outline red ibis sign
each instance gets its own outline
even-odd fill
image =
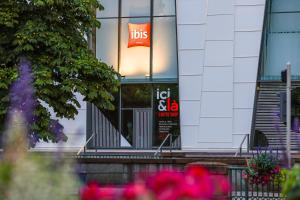
[[[150,23],[140,24],[133,24],[129,23],[128,26],[128,36],[129,34],[128,43],[128,48],[133,47],[139,46],[150,47],[150,39],[151,33],[150,35],[151,27]]]

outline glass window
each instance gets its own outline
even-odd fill
[[[157,16],[174,15],[175,15],[175,4],[174,0],[154,0],[154,14],[152,15]]]
[[[96,30],[96,38],[97,36],[96,45],[96,56],[102,61],[114,67],[115,70],[118,71],[118,19],[102,19],[101,22],[101,28]]]
[[[100,0],[99,2],[104,8],[104,10],[99,11],[98,9],[97,13],[97,17],[99,18],[112,17],[118,17],[118,4],[119,0]]]
[[[299,51],[300,53],[300,35],[299,33],[296,33],[292,34],[270,34],[268,37],[268,43],[267,47],[268,51],[268,55],[264,73],[269,76],[274,77],[278,77],[279,80],[281,71],[285,68],[286,63],[289,61],[291,62],[293,66],[300,66]],[[296,75],[300,73],[300,68],[298,67],[292,67],[292,74]]]
[[[128,29],[128,23],[137,24],[149,23],[151,18],[125,18],[127,19],[122,19],[121,30],[121,41],[120,64],[120,69],[119,73],[127,79],[148,79],[150,74],[150,47],[146,47],[140,46],[136,47],[128,48],[128,36],[129,38]]]
[[[300,25],[298,21],[300,20],[300,0],[270,0],[268,5],[270,10],[269,14],[266,18],[264,30],[264,35],[262,51],[262,57],[261,55],[263,65],[261,77],[262,80],[280,80],[281,76],[281,71],[284,69],[287,62],[291,62],[292,66],[300,66],[300,59],[299,55],[300,49]],[[298,79],[300,72],[300,68],[296,67],[292,67],[292,71],[293,79]]]
[[[150,0],[123,0],[122,3],[122,9],[121,14],[122,12],[122,17],[128,17],[145,16],[150,16],[150,9],[151,7]]]
[[[272,14],[270,32],[293,32],[300,31],[300,25],[299,21],[300,17],[300,13],[281,13],[283,14],[275,13],[277,14]]]
[[[175,17],[154,17],[153,30],[153,78],[157,79],[158,78],[177,78],[177,63],[176,32],[176,28]]]
[[[126,85],[122,85],[121,93],[122,95],[122,108],[149,108],[151,107],[152,91],[151,86],[148,84],[130,84]]]
[[[133,145],[133,124],[134,126],[133,117],[133,110],[122,110],[122,135],[130,145]]]
[[[300,1],[298,0],[272,0],[272,12],[283,12],[296,11],[300,11]]]

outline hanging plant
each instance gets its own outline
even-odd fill
[[[248,160],[247,161],[247,167],[243,174],[244,179],[248,180],[248,181],[252,184],[260,185],[259,184],[265,185],[272,181],[274,181],[276,178],[280,173],[281,169],[279,165],[279,161],[278,157],[274,155],[270,150],[270,152],[264,151],[265,152],[258,151],[258,153],[252,158]]]

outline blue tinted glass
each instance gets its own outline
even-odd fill
[[[120,1],[116,0],[100,0],[99,2],[104,8],[104,10],[99,11],[98,9],[97,13],[97,17],[101,17],[99,18],[106,17],[118,17],[118,2]]]
[[[160,16],[171,15],[175,15],[175,0],[154,0],[154,16]]]
[[[150,16],[150,0],[123,0],[122,3],[122,17],[127,17],[144,16]]]

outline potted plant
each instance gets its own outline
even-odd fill
[[[248,180],[251,184],[255,184],[258,185],[260,184],[265,185],[272,181],[274,181],[276,178],[280,173],[281,169],[279,165],[279,160],[276,155],[272,154],[272,152],[264,151],[265,152],[259,151],[258,152],[254,157],[248,160],[247,161],[247,167],[243,174],[244,179]]]

